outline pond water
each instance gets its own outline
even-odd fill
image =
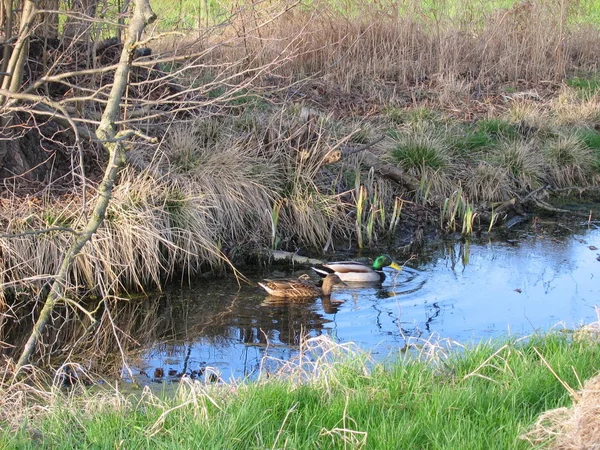
[[[498,240],[447,240],[428,245],[416,259],[409,261],[402,272],[389,271],[382,286],[338,286],[331,297],[344,303],[332,304],[321,300],[270,302],[256,282],[264,278],[290,277],[312,272],[308,269],[283,272],[244,273],[252,283],[239,286],[234,278],[201,280],[186,288],[171,288],[158,298],[149,300],[160,305],[157,324],[153,336],[130,362],[133,374],[147,374],[148,378],[175,379],[177,374],[186,373],[193,375],[215,373],[224,381],[256,376],[266,351],[272,357],[287,360],[296,354],[302,336],[331,335],[337,342],[354,342],[377,360],[398,352],[410,337],[432,337],[447,338],[467,344],[495,338],[526,335],[558,326],[572,328],[598,320],[594,306],[600,303],[600,231],[597,226],[563,225],[537,222]]]

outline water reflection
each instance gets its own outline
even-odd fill
[[[597,252],[590,250],[591,243],[600,244],[600,232],[586,230],[574,236],[558,230],[539,229],[534,233],[528,233],[523,239],[498,242],[450,240],[432,245],[401,272],[389,271],[383,285],[338,286],[329,302],[321,300],[288,301],[266,297],[254,283],[264,276],[297,276],[307,271],[280,274],[248,274],[253,283],[239,287],[233,280],[212,283],[204,281],[190,288],[170,290],[161,297],[153,339],[141,342],[143,350],[130,360],[132,365],[148,374],[160,366],[165,374],[204,373],[210,366],[225,378],[251,376],[259,369],[264,354],[285,360],[295,355],[303,336],[331,335],[339,342],[353,341],[377,357],[384,357],[403,348],[409,337],[428,337],[434,334],[464,342],[512,334],[525,334],[550,328],[562,320],[569,327],[596,320],[594,309],[600,289],[595,277],[600,276],[600,262],[596,261]]]

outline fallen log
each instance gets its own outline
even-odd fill
[[[324,261],[318,259],[302,256],[292,252],[288,252],[279,250],[274,250],[269,253],[269,257],[275,262],[279,263],[284,262],[290,263],[294,265],[308,266],[324,264]]]

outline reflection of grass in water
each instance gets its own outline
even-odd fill
[[[324,336],[304,341],[297,358],[281,364],[257,383],[225,385],[182,381],[176,396],[157,396],[146,390],[143,395],[129,396],[111,389],[98,393],[67,397],[37,386],[35,391],[28,385],[2,386],[1,406],[5,425],[0,432],[0,442],[16,447],[35,445],[57,448],[111,447],[126,440],[128,448],[177,447],[183,442],[191,448],[341,448],[346,444],[352,448],[389,449],[391,435],[396,448],[530,448],[530,443],[516,439],[545,410],[571,404],[564,385],[578,387],[579,380],[594,375],[599,351],[596,342],[583,340],[575,342],[563,333],[525,340],[488,343],[465,349],[446,341],[409,341],[410,347],[398,363],[373,365],[363,353],[350,344],[336,344]],[[45,408],[25,408],[34,398],[43,400]],[[36,429],[35,436],[21,426],[26,416],[28,426]]]

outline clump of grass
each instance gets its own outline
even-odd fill
[[[566,85],[574,89],[577,93],[583,100],[587,100],[591,99],[596,96],[600,95],[600,76],[596,75],[592,75],[588,77],[575,77],[567,79]]]
[[[541,180],[544,172],[543,158],[534,141],[518,140],[502,140],[490,155],[494,163],[506,170],[513,180],[516,189],[531,190],[539,186]]]
[[[600,151],[600,132],[593,129],[588,128],[584,128],[576,131],[576,135],[579,140],[589,148],[596,151]]]
[[[565,87],[561,91],[557,97],[553,98],[549,105],[556,125],[561,126],[572,126],[593,128],[600,117],[600,106],[599,95],[595,95],[588,98],[581,98],[576,90],[571,88]]]
[[[452,147],[457,152],[466,156],[473,156],[470,152],[475,151],[481,152],[490,150],[497,146],[500,140],[516,138],[518,134],[516,126],[508,121],[496,118],[490,119],[483,119],[476,122],[474,126],[464,127],[458,132],[451,136]]]
[[[398,141],[396,145],[391,151],[391,156],[394,161],[407,172],[416,173],[424,168],[427,168],[435,171],[448,169],[451,165],[450,150],[444,138],[427,127],[416,126],[403,133],[397,133],[395,136]]]
[[[441,105],[452,108],[463,105],[469,101],[470,94],[472,87],[470,82],[460,77],[456,74],[452,73],[453,74],[442,75],[438,76],[437,82],[437,86],[440,91],[438,99]]]
[[[184,185],[166,178],[157,178],[147,173],[135,174],[130,169],[123,176],[114,193],[114,200],[110,205],[104,225],[92,239],[94,247],[90,255],[96,255],[98,267],[94,269],[85,258],[78,258],[74,268],[84,286],[108,286],[107,292],[120,292],[131,285],[142,291],[149,286],[161,286],[162,281],[171,277],[183,268],[185,273],[195,273],[203,269],[220,268],[226,260],[219,248],[220,229],[213,220],[212,209],[205,196],[195,190],[193,185]]]
[[[473,202],[480,202],[489,201],[493,202],[506,200],[514,196],[513,184],[508,171],[505,167],[498,167],[484,161],[480,161],[477,165],[469,166],[462,175],[465,193],[468,199]]]
[[[544,148],[544,154],[548,168],[548,175],[551,182],[557,187],[586,186],[594,182],[591,171],[595,158],[594,152],[581,141],[576,134],[570,134],[566,135],[561,135],[547,142]]]
[[[408,115],[405,109],[395,106],[388,105],[384,107],[383,112],[392,122],[398,125],[404,124],[408,119]]]
[[[347,224],[344,218],[344,206],[330,186],[337,180],[322,176],[324,166],[337,162],[341,157],[340,151],[329,146],[328,118],[321,116],[315,111],[303,108],[298,111],[290,108],[283,109],[271,116],[263,127],[263,137],[257,141],[260,152],[270,166],[278,168],[280,185],[273,184],[277,198],[281,203],[279,214],[279,222],[281,243],[291,247],[304,246],[320,250],[330,240],[347,233]]]
[[[419,179],[423,188],[421,191],[423,200],[427,201],[427,196],[430,194],[436,197],[445,197],[451,186],[450,174],[453,168],[454,164],[451,158],[451,147],[444,137],[431,131],[427,128],[417,126],[397,135],[397,143],[390,153],[392,160],[407,172]],[[425,191],[429,194],[424,196]]]
[[[163,282],[181,271],[193,273],[203,268],[221,268],[228,261],[219,248],[219,231],[212,220],[210,209],[202,195],[192,189],[166,177],[155,177],[147,171],[137,174],[130,168],[122,172],[120,182],[116,187],[103,224],[75,260],[69,279],[73,299],[81,292],[103,296],[132,289],[139,290],[160,286]],[[8,233],[16,233],[47,229],[47,217],[61,217],[63,229],[41,234],[26,234],[13,238],[0,240],[0,250],[3,256],[0,271],[4,288],[28,287],[34,290],[40,290],[48,278],[39,274],[56,273],[64,250],[71,245],[75,235],[64,228],[67,218],[64,213],[70,211],[69,228],[75,232],[80,218],[76,213],[82,209],[81,198],[73,197],[62,203],[58,200],[44,204],[35,202],[25,203],[11,211],[21,211],[28,220],[23,222],[13,221]]]
[[[56,273],[65,248],[69,247],[74,239],[74,229],[80,220],[81,197],[74,196],[58,201],[53,199],[43,202],[36,198],[18,198],[0,199],[0,221],[3,225],[3,232],[14,237],[3,237],[0,241],[0,306],[4,307],[8,297],[22,298],[21,294],[35,298],[50,278],[47,274]],[[47,230],[47,232],[37,234],[41,230]]]
[[[455,152],[464,154],[466,156],[470,154],[473,151],[485,150],[490,148],[495,144],[496,140],[487,133],[481,130],[474,129],[455,135],[451,138],[452,147]]]
[[[280,214],[280,224],[285,231],[285,240],[293,246],[303,245],[317,251],[321,249],[329,240],[335,226],[342,228],[344,223],[340,222],[342,211],[341,205],[335,198],[321,193],[310,186],[295,186],[294,190],[286,195]]]
[[[515,125],[517,129],[521,134],[528,135],[533,131],[538,132],[548,129],[549,125],[549,120],[548,113],[537,102],[525,99],[521,100],[515,100],[511,102],[504,116],[511,124]]]
[[[210,119],[173,126],[164,142],[163,153],[169,160],[169,170],[192,182],[197,193],[204,198],[206,206],[210,209],[213,223],[220,228],[218,232],[223,242],[243,242],[248,236],[248,227],[251,222],[260,240],[270,231],[270,213],[274,199],[273,191],[277,191],[282,178],[280,168],[270,164],[261,157],[256,146],[236,136],[232,131],[235,122]]]
[[[351,123],[349,127],[352,130],[348,140],[349,143],[354,144],[362,145],[370,143],[373,139],[374,131],[371,125],[367,122],[361,122],[359,123]]]
[[[431,108],[424,106],[418,106],[416,107],[410,108],[406,111],[407,123],[414,125],[422,125],[426,126],[441,121],[440,113]]]
[[[479,120],[476,124],[476,131],[486,134],[495,140],[515,138],[518,134],[517,129],[514,124],[499,118],[490,118]]]

